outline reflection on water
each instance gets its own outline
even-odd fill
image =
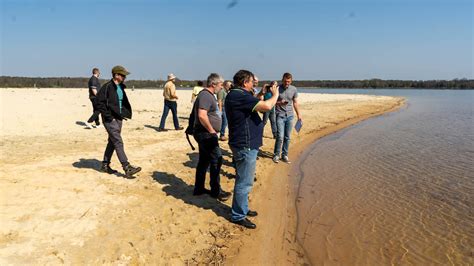
[[[298,215],[298,239],[303,245],[313,265],[329,264],[356,265],[405,264],[423,265],[430,264],[474,264],[474,142],[473,113],[474,93],[470,91],[419,91],[411,90],[395,91],[379,90],[376,94],[403,96],[407,98],[408,105],[398,112],[372,119],[322,139],[311,146],[301,158],[295,170],[300,177],[299,196],[297,203]],[[372,90],[348,91],[350,92],[374,94]]]

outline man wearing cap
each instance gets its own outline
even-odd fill
[[[103,122],[108,135],[108,142],[105,151],[100,171],[112,174],[117,172],[110,167],[110,160],[115,150],[127,178],[131,179],[136,177],[132,176],[142,170],[140,167],[135,167],[130,164],[124,150],[123,140],[121,136],[122,120],[131,119],[132,115],[132,109],[125,91],[126,86],[123,83],[129,73],[123,66],[115,66],[112,70],[112,79],[102,86],[97,95],[97,108],[101,113]]]
[[[170,109],[173,116],[173,121],[175,130],[180,130],[184,129],[179,124],[177,112],[177,103],[178,97],[176,94],[176,89],[175,82],[176,76],[172,73],[168,75],[168,80],[165,84],[163,93],[164,99],[164,107],[159,128],[158,131],[165,131],[165,125],[166,119]]]

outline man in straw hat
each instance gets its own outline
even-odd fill
[[[175,82],[176,76],[172,73],[168,75],[168,79],[165,84],[163,93],[164,99],[164,107],[159,128],[158,131],[165,131],[165,125],[166,119],[170,109],[173,116],[173,121],[175,130],[180,130],[184,129],[179,124],[177,112],[177,103],[178,97],[176,94],[176,89]]]
[[[136,177],[132,176],[142,170],[140,167],[132,166],[129,162],[124,150],[124,144],[121,136],[122,120],[131,119],[132,115],[132,109],[125,91],[126,87],[124,83],[126,76],[130,74],[123,66],[115,66],[112,70],[112,79],[102,86],[97,95],[97,109],[101,112],[103,123],[108,134],[108,142],[104,154],[102,165],[100,171],[112,174],[118,172],[110,168],[110,162],[114,151],[116,151],[119,160],[125,173],[126,178],[132,179]]]

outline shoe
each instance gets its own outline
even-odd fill
[[[278,163],[279,161],[279,156],[275,156],[274,155],[273,160],[274,163]]]
[[[216,196],[211,195],[211,197],[215,198],[220,201],[227,201],[230,197],[232,194],[232,193],[221,190],[219,194]]]
[[[243,219],[238,221],[231,221],[232,223],[237,224],[249,229],[254,229],[256,228],[256,224],[255,224],[246,218]]]
[[[193,193],[194,196],[197,196],[205,194],[210,194],[210,190],[206,189],[201,189],[203,190],[194,190]]]
[[[181,126],[175,129],[176,130],[183,130],[185,128]]]
[[[100,125],[95,125],[95,128],[99,128],[103,127],[103,126],[99,124]]]
[[[290,164],[291,162],[288,157],[289,156],[284,155],[283,157],[282,155],[282,161],[286,163]]]
[[[91,124],[87,122],[85,124],[85,129],[92,129],[93,128],[92,124]]]
[[[247,216],[250,217],[256,217],[258,215],[257,211],[254,211],[250,210],[247,212]]]
[[[100,171],[106,173],[110,174],[114,174],[118,172],[117,171],[111,168],[110,167],[110,163],[105,163],[103,162],[101,166]]]
[[[125,173],[126,177],[126,178],[131,179],[136,178],[133,175],[141,171],[141,167],[135,167],[130,164],[127,164],[123,169]]]
[[[219,138],[221,141],[227,141],[228,140],[227,137],[225,137],[224,135]]]
[[[165,132],[169,130],[162,128],[158,128],[157,131],[160,132]]]

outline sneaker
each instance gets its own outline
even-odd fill
[[[232,194],[229,192],[227,192],[223,190],[221,190],[219,194],[216,196],[211,195],[211,197],[218,199],[220,201],[227,201],[230,197]]]
[[[136,167],[131,165],[131,164],[127,164],[123,169],[125,173],[126,177],[127,178],[131,179],[136,178],[133,175],[141,171],[141,167]]]
[[[256,227],[256,225],[252,222],[246,218],[243,219],[238,221],[231,221],[232,223],[237,224],[249,229],[255,229]]]
[[[99,128],[103,127],[103,126],[99,124],[100,125],[96,125],[93,127],[97,128]]]
[[[110,167],[110,163],[102,163],[100,170],[102,172],[110,174],[114,174],[118,172]]]
[[[274,156],[273,158],[273,162],[276,163],[278,163],[280,158],[278,157],[280,156]]]
[[[283,157],[282,155],[282,161],[286,163],[290,164],[291,162],[288,157],[289,156],[284,155]]]
[[[87,122],[85,124],[85,129],[92,129],[93,127],[93,125]]]

